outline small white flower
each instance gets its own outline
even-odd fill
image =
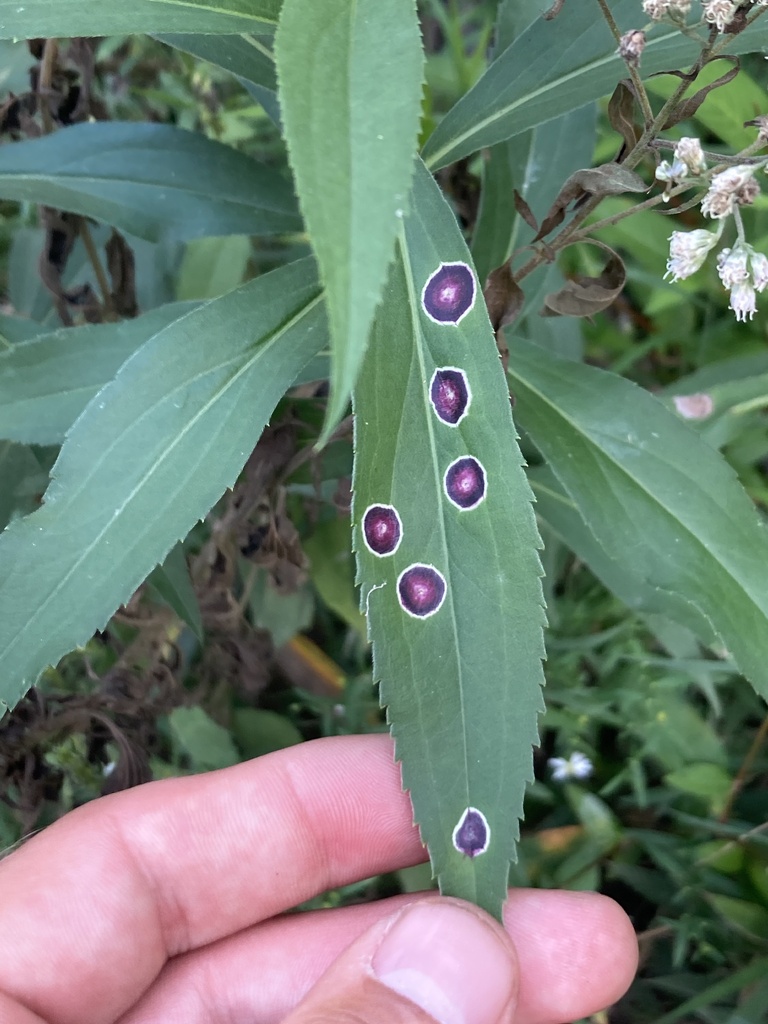
[[[643,0],[642,8],[645,14],[653,20],[662,20],[668,12],[669,6],[668,0]]]
[[[729,308],[734,311],[737,321],[746,322],[747,318],[751,320],[756,311],[756,297],[754,289],[749,281],[739,281],[731,290]]]
[[[653,20],[658,21],[662,20],[665,16],[677,17],[686,16],[690,12],[691,4],[691,0],[643,0],[642,8],[645,14]]]
[[[737,9],[737,3],[732,0],[704,0],[703,6],[705,19],[711,24],[715,24],[719,32],[723,32],[727,25],[730,24],[734,17]]]
[[[679,159],[675,156],[671,164],[665,160],[661,161],[657,167],[655,172],[655,176],[658,180],[670,182],[675,182],[680,181],[688,176],[689,169],[685,162]]]
[[[733,288],[736,284],[748,280],[750,275],[747,263],[749,254],[746,247],[738,243],[733,249],[725,248],[717,255],[717,271],[723,285],[726,289]]]
[[[593,765],[590,759],[583,753],[574,751],[568,759],[559,757],[549,758],[548,763],[552,773],[552,778],[556,781],[564,781],[570,778],[585,779],[590,777],[593,772]]]
[[[706,162],[699,138],[684,137],[679,140],[674,151],[674,160],[682,162],[692,174],[699,174],[706,169]]]
[[[750,262],[753,284],[756,291],[761,292],[768,284],[768,257],[761,253],[752,251],[750,255]]]
[[[711,180],[709,189],[702,203],[701,210],[704,215],[717,219],[721,219],[731,214],[733,210],[735,199],[735,195],[753,176],[756,168],[751,165],[735,165],[715,175]]]
[[[697,271],[702,265],[708,254],[718,241],[720,236],[720,232],[711,232],[704,229],[696,229],[688,232],[676,231],[670,237],[670,255],[666,265],[667,269],[664,277],[671,276],[673,282],[687,278]]]

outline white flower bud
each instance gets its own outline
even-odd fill
[[[702,214],[717,219],[721,219],[732,213],[736,195],[753,176],[756,168],[752,165],[735,165],[715,175],[710,182],[710,187],[702,203]]]
[[[731,290],[729,308],[734,311],[737,321],[746,322],[748,316],[751,321],[756,311],[756,297],[754,289],[749,281],[739,281]]]
[[[737,243],[733,249],[725,248],[717,255],[717,266],[718,274],[724,287],[731,290],[737,283],[749,280],[749,272],[747,264],[749,253],[745,247]]]
[[[704,0],[703,4],[705,20],[711,24],[715,24],[719,32],[723,32],[727,26],[734,18],[737,8],[737,3],[732,0]]]
[[[701,174],[706,168],[706,162],[700,141],[696,138],[684,137],[677,144],[674,153],[674,157],[675,161],[682,161],[692,174]]]
[[[702,229],[698,229],[688,232],[675,231],[670,238],[670,255],[666,265],[667,269],[664,277],[671,276],[673,282],[687,278],[697,271],[703,264],[708,254],[715,245],[719,239],[719,233],[712,232]]]
[[[752,252],[750,256],[750,265],[752,273],[753,284],[756,291],[761,292],[768,284],[768,257],[761,253],[757,252]]]
[[[683,418],[687,419],[698,420],[705,419],[711,415],[714,409],[714,403],[710,395],[706,393],[697,393],[688,395],[678,395],[673,397],[673,402],[677,411]]]

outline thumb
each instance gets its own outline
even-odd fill
[[[429,897],[412,904],[372,926],[340,956],[283,1024],[436,1024],[511,1024],[517,1000],[518,968],[513,944],[502,927],[477,908],[457,900]]]

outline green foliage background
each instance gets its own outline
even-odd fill
[[[0,24],[6,37],[98,31],[91,86],[100,119],[24,140],[6,108],[0,177],[0,523],[9,538],[29,535],[60,444],[70,443],[43,508],[50,527],[39,564],[73,583],[56,604],[26,563],[2,558],[5,673],[39,685],[0,724],[0,845],[6,848],[84,800],[154,777],[213,769],[317,736],[384,730],[351,555],[352,434],[345,407],[365,353],[353,339],[374,314],[391,255],[378,230],[367,251],[355,187],[383,226],[397,207],[366,192],[371,167],[302,211],[310,232],[332,239],[315,250],[331,313],[326,323],[318,278],[286,168],[272,54],[278,3],[115,3],[97,28],[85,0],[27,3],[20,23],[16,3],[0,0]],[[628,283],[615,304],[589,322],[538,316],[543,298],[573,273],[599,273],[599,250],[582,246],[525,280],[525,305],[511,332],[509,378],[542,539],[548,616],[546,700],[512,884],[601,889],[621,901],[641,934],[640,979],[615,1013],[616,1021],[763,1021],[768,1003],[768,851],[764,704],[741,675],[766,695],[768,585],[763,520],[768,494],[766,313],[737,326],[712,265],[676,285],[662,280],[671,228],[701,226],[695,209],[674,222],[655,209],[602,228],[597,235],[624,259]],[[566,3],[557,28],[571,45],[558,54],[528,2],[432,2],[418,8],[426,57],[423,105],[403,112],[459,221],[481,279],[534,236],[509,199],[515,187],[540,221],[569,173],[614,159],[620,141],[607,120],[607,97],[624,71],[594,3]],[[139,317],[93,316],[65,298],[73,326],[61,328],[61,299],[98,286],[81,236],[63,263],[58,307],[38,268],[50,236],[37,211],[40,203],[92,217],[92,241],[105,253],[118,228],[136,264],[106,264],[117,300],[134,299]],[[766,19],[728,47],[745,56],[740,73],[668,134],[702,136],[709,150],[731,153],[754,138],[742,124],[765,110]],[[95,637],[49,669],[46,665],[98,627],[105,602],[120,603],[118,584],[99,570],[72,578],[62,537],[73,537],[98,514],[116,564],[130,565],[132,597]],[[322,906],[430,885],[428,869],[415,869],[324,895]],[[27,95],[34,57],[23,41],[0,41],[0,84],[5,94]],[[696,51],[677,33],[661,27],[643,55],[643,75],[682,66]],[[346,135],[382,134],[405,210],[410,181],[408,139],[393,151],[399,122],[374,126],[351,119]],[[127,470],[152,482],[126,518],[113,521],[107,498]],[[547,759],[585,752],[595,765],[590,779],[555,782]],[[762,195],[745,214],[749,241],[768,251],[768,201]],[[700,421],[682,421],[673,397],[706,392],[714,412]],[[145,414],[156,416],[157,451],[130,440]],[[64,100],[86,64],[71,56],[56,87]],[[124,453],[99,446],[110,420],[126,431]],[[365,51],[366,40],[341,23],[333,45]],[[610,6],[621,25],[637,20],[638,1],[618,0]],[[46,620],[13,622],[20,592]],[[412,32],[397,45],[415,48],[405,98],[422,76]],[[359,269],[361,279],[329,281],[329,269],[341,264]],[[653,98],[669,96],[673,80],[664,75],[648,83]],[[601,218],[636,201],[623,195],[603,200]],[[23,644],[25,628],[42,634],[32,663]],[[308,103],[299,71],[280,85]],[[221,429],[215,404],[234,395],[230,415]],[[193,397],[217,425],[184,413]],[[286,117],[290,147],[309,144]],[[335,103],[343,103],[351,82],[333,80]],[[169,520],[177,543],[166,556]],[[265,315],[252,322],[254,295]]]

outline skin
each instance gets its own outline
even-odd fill
[[[0,861],[0,1024],[147,1024],[163,1020],[213,1024],[276,1024],[292,1012],[351,943],[417,896],[400,897],[375,904],[288,916],[283,912],[326,889],[424,861],[425,857],[387,736],[364,736],[314,741],[208,775],[156,782],[100,799],[73,812]],[[520,974],[515,1024],[553,1024],[589,1015],[616,1000],[630,984],[637,964],[637,946],[629,920],[613,901],[595,894],[516,890],[510,895],[504,920],[517,952]]]

